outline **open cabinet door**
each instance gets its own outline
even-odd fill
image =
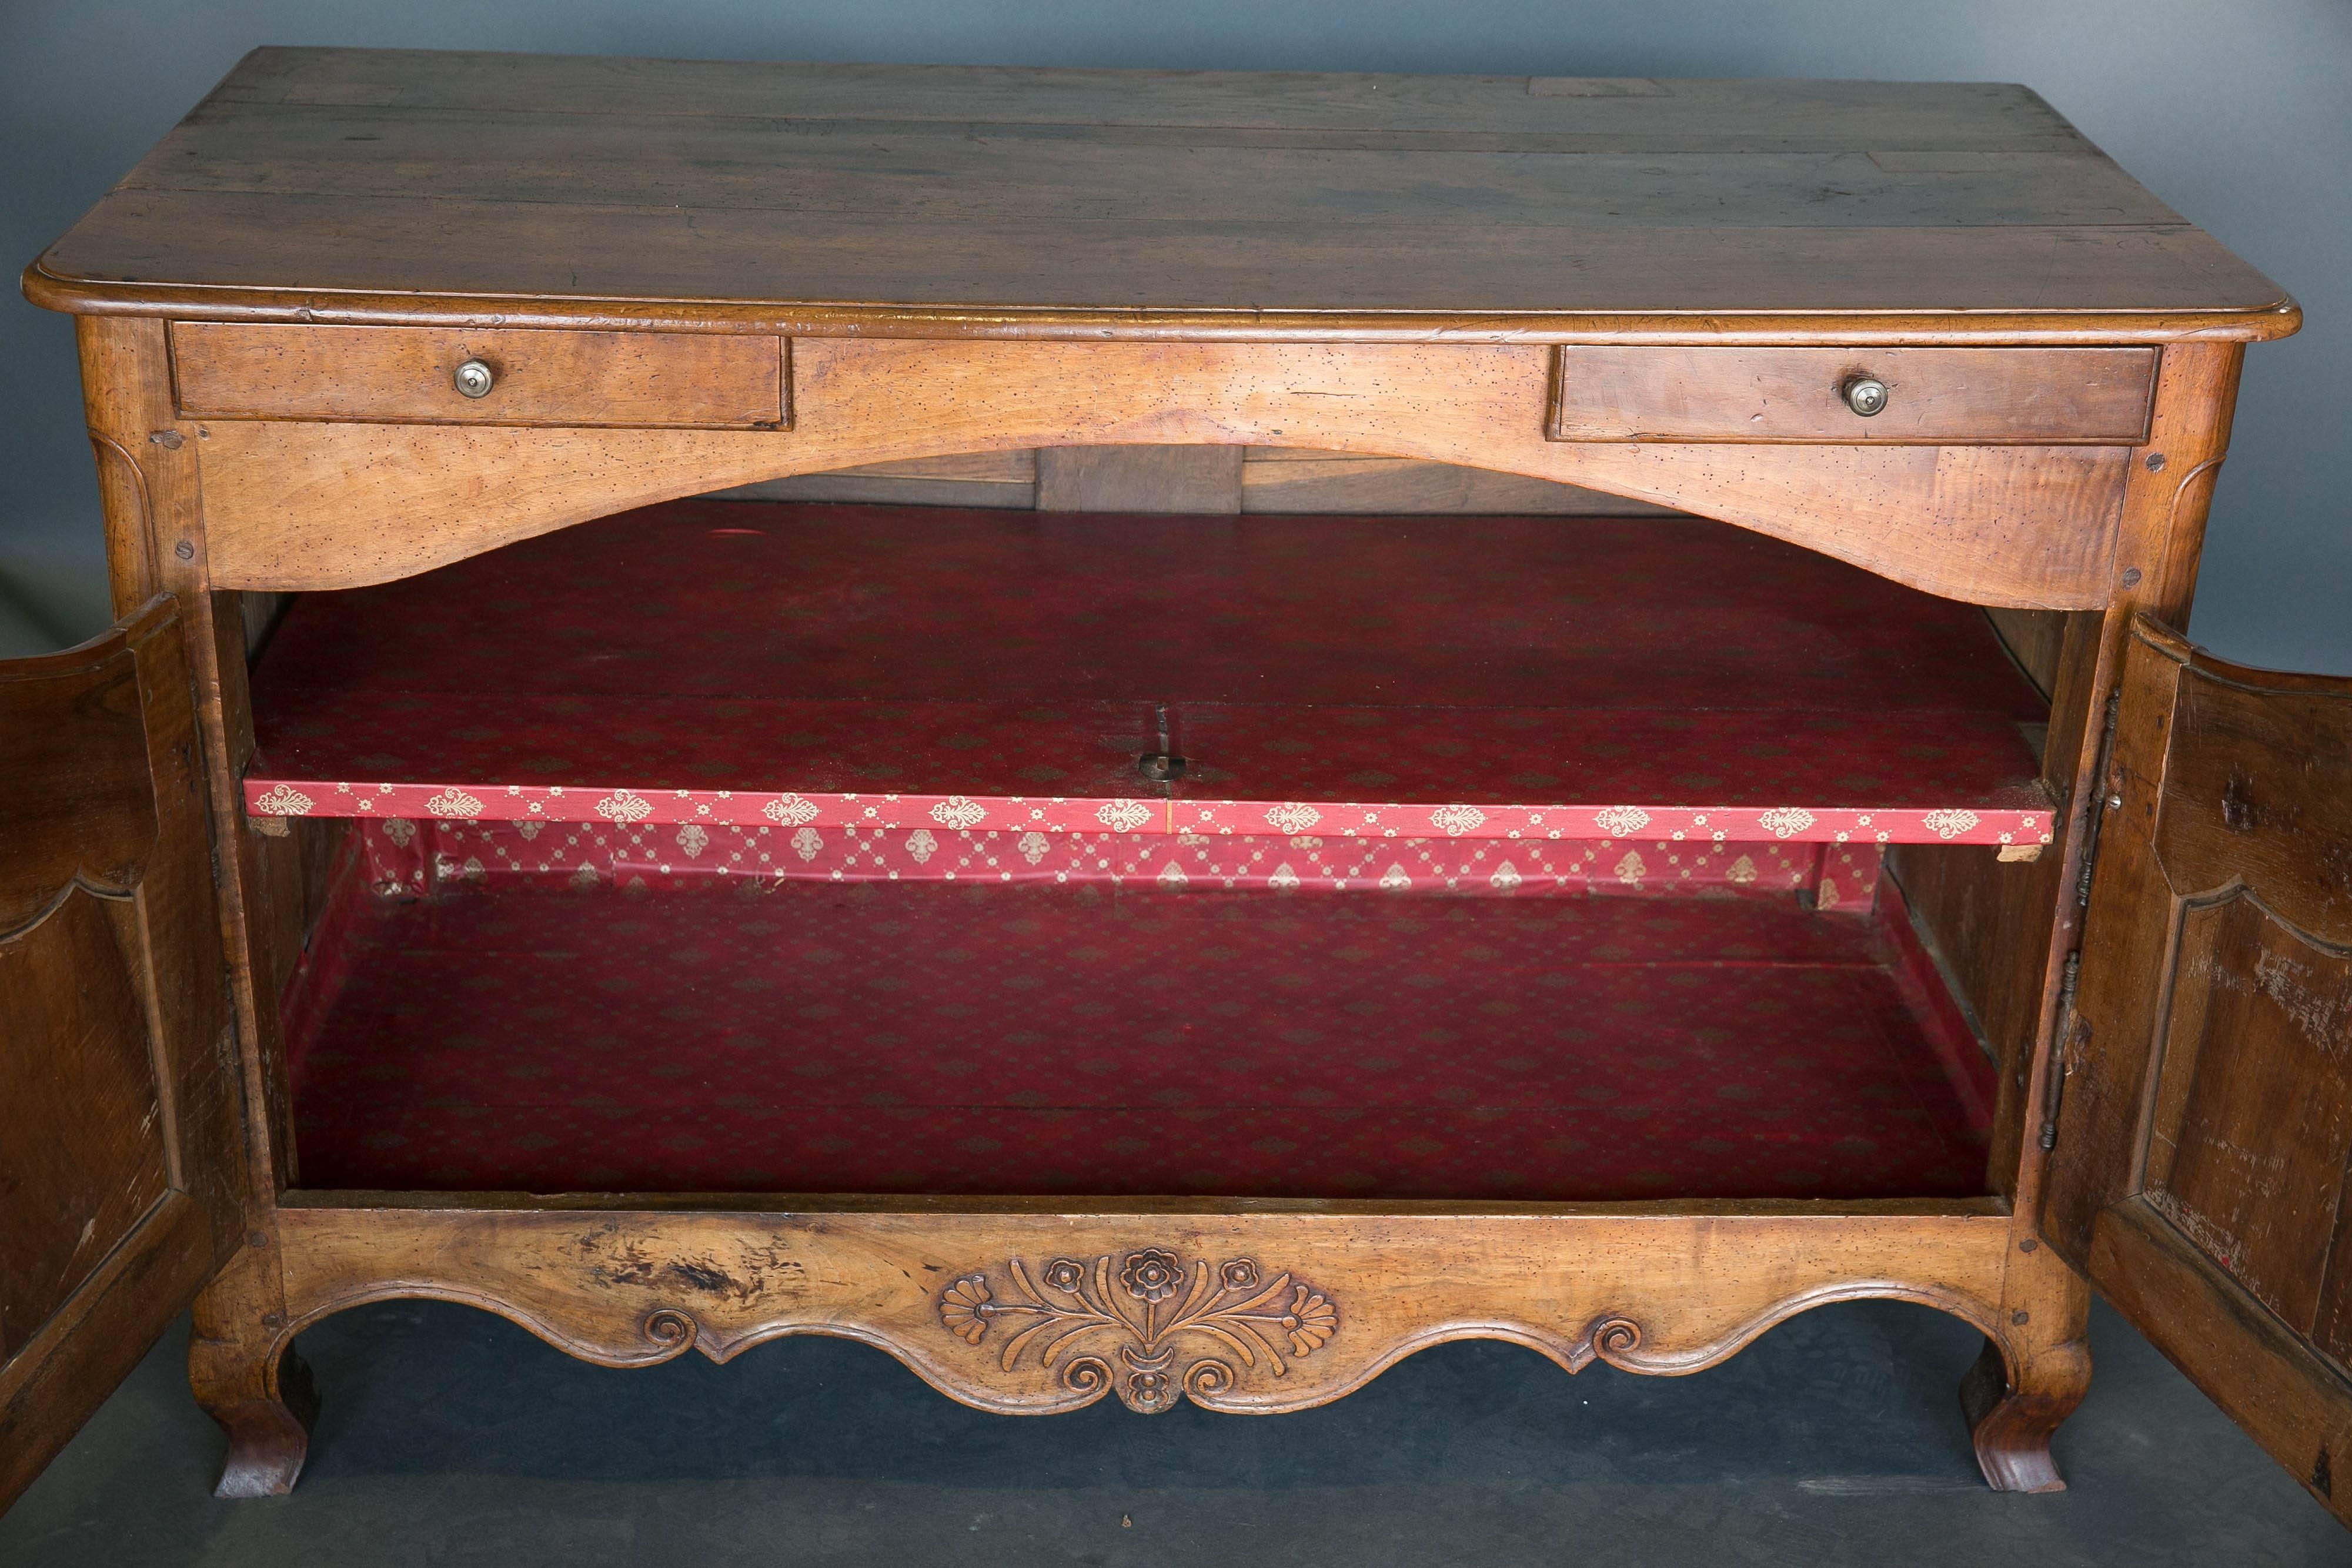
[[[0,1510],[16,1499],[241,1241],[245,1183],[239,1085],[190,674],[174,601],[158,598],[92,643],[52,656],[0,664]]]
[[[2352,680],[2252,671],[2216,661],[2162,626],[2142,620],[2127,640],[2073,1015],[2060,1018],[2055,1136],[2044,1200],[2043,1232],[2169,1358],[2341,1519],[2352,1511],[2352,1208],[2345,1196],[2352,1149]]]

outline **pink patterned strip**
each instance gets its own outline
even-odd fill
[[[1307,831],[1367,838],[1435,838],[1539,841],[1779,841],[1821,843],[1941,842],[1994,844],[2050,842],[2050,812],[2041,809],[1698,808],[1664,806],[1469,805],[1179,801],[1172,802],[1173,831],[1234,835]]]
[[[1292,837],[1311,834],[1360,839],[1715,842],[2047,844],[2051,840],[2049,810],[1981,808],[1902,809],[1425,804],[1237,801],[765,792],[331,781],[253,779],[246,783],[247,807],[256,817],[369,817],[420,820],[840,829],[1134,836]]]
[[[441,884],[529,882],[668,891],[724,880],[753,885],[782,880],[850,882],[1079,883],[1180,889],[1314,890],[1538,894],[1812,892],[1819,907],[1868,910],[1875,892],[1881,857],[1876,845],[1659,841],[1633,843],[1367,839],[1300,835],[1290,838],[897,829],[587,823],[415,821],[387,817],[365,821],[360,831],[370,882],[383,893],[424,896]]]

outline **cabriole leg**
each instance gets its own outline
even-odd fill
[[[197,1401],[221,1427],[230,1441],[215,1495],[226,1498],[283,1495],[291,1490],[304,1465],[318,1399],[306,1364],[296,1352],[281,1304],[261,1298],[248,1252],[214,1281],[195,1300],[189,1357],[190,1384]]]
[[[2084,1281],[2044,1246],[2017,1255],[2009,1271],[2002,1307],[2003,1333],[1990,1340],[1960,1386],[1961,1402],[1981,1471],[1990,1488],[2005,1491],[2041,1492],[2062,1490],[2065,1485],[2050,1454],[2050,1439],[2087,1392],[2091,1370],[2087,1334],[2088,1291]]]

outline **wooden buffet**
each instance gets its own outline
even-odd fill
[[[1986,1335],[1962,1399],[1992,1486],[2055,1489],[2048,1438],[2085,1392],[2087,1278],[2327,1502],[2352,1425],[2352,1286],[2331,1265],[2352,1122],[2352,686],[2224,666],[2180,641],[2245,345],[2294,331],[2296,307],[2014,86],[871,68],[271,48],[255,53],[24,277],[32,299],[76,317],[120,627],[82,649],[0,670],[0,1012],[8,1028],[0,1204],[0,1496],[19,1490],[191,1297],[194,1393],[230,1435],[225,1495],[292,1487],[314,1403],[295,1336],[334,1311],[397,1296],[469,1302],[615,1367],[814,1332],[861,1339],[981,1408],[1289,1411],[1338,1398],[1423,1346],[1493,1336],[1579,1368],[1696,1373],[1809,1306],[1886,1296],[1953,1312]]]

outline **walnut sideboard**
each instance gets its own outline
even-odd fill
[[[2095,1285],[2326,1504],[2352,1437],[2352,1269],[2336,1270],[2352,1098],[2352,685],[2224,665],[2181,639],[2245,346],[2294,331],[2297,308],[2015,86],[877,68],[271,48],[252,55],[23,278],[35,302],[75,316],[119,626],[77,650],[0,667],[0,1500],[15,1495],[191,1300],[194,1395],[229,1434],[225,1495],[291,1488],[315,1408],[296,1336],[341,1308],[403,1296],[474,1304],[613,1367],[819,1333],[861,1340],[982,1409],[1299,1410],[1444,1340],[1505,1338],[1576,1370],[1698,1373],[1810,1306],[1874,1296],[1941,1309],[1985,1335],[1961,1399],[1991,1486],[2056,1489],[2048,1439],[2087,1387],[2087,1291]]]

